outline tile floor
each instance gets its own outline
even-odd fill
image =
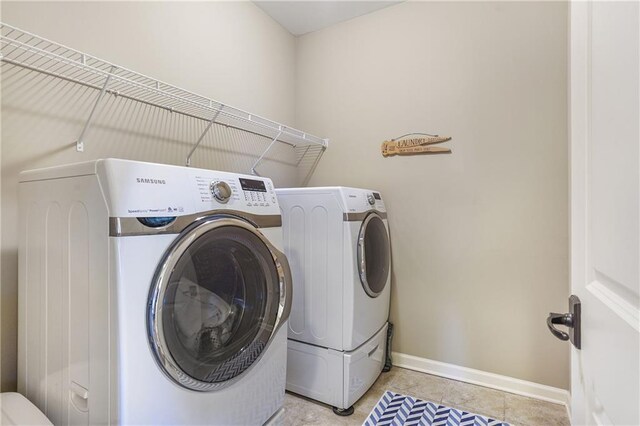
[[[564,406],[448,379],[395,367],[389,373],[382,373],[370,390],[354,405],[355,413],[347,418],[334,415],[330,407],[290,393],[285,394],[284,415],[283,419],[286,426],[311,425],[361,425],[386,389],[387,390],[438,403],[505,421],[515,426],[559,426],[570,425],[566,410]]]

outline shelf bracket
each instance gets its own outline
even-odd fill
[[[256,168],[259,163],[260,163],[267,153],[271,148],[278,140],[278,139],[282,134],[284,130],[283,126],[279,126],[279,132],[276,136],[271,142],[265,150],[255,162],[251,168],[251,174],[257,176],[261,176],[257,173]]]
[[[187,167],[191,167],[191,158],[194,153],[212,126],[216,121],[217,118],[222,110],[224,106],[222,103],[215,113],[213,117],[209,122],[207,126],[188,154],[185,161]]]
[[[92,109],[76,142],[76,152],[84,152],[84,138],[87,131],[90,126],[97,108],[106,92],[109,83],[113,74],[117,67],[112,66],[101,90],[97,97]]]
[[[296,167],[299,166],[302,161],[308,152],[311,146],[312,145],[308,145],[305,150],[304,152],[300,157],[300,158],[296,164]]]
[[[323,154],[327,147],[323,147],[318,154],[316,158],[307,175],[302,184],[302,186],[306,186],[307,185],[317,166]]]

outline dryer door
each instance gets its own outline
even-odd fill
[[[217,216],[199,221],[182,232],[166,253],[156,272],[149,296],[147,325],[151,348],[160,367],[170,378],[186,388],[201,391],[215,390],[229,385],[236,381],[258,361],[277,330],[288,317],[291,303],[291,276],[285,256],[273,247],[257,229],[248,223],[236,218]]]
[[[390,270],[390,249],[388,233],[385,225],[381,217],[374,213],[370,213],[365,219],[361,227],[358,239],[357,256],[359,273],[362,284],[365,291],[370,297],[374,298],[381,294],[387,283]]]

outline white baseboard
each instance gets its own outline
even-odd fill
[[[569,411],[570,393],[566,390],[510,377],[464,367],[409,355],[396,352],[392,352],[393,365],[399,367],[435,375],[482,386],[541,400],[565,405]]]

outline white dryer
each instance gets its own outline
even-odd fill
[[[287,260],[281,252],[281,215],[271,180],[209,170],[109,159],[25,172],[20,175],[19,336],[18,388],[56,424],[209,424],[263,424],[280,411],[284,399],[286,357],[286,325],[291,303],[291,279]]]
[[[276,189],[283,217],[284,248],[292,269],[294,292],[288,335],[287,389],[333,406],[342,414],[367,391],[381,372],[385,359],[386,334],[390,296],[390,247],[386,208],[378,191],[341,187]]]

